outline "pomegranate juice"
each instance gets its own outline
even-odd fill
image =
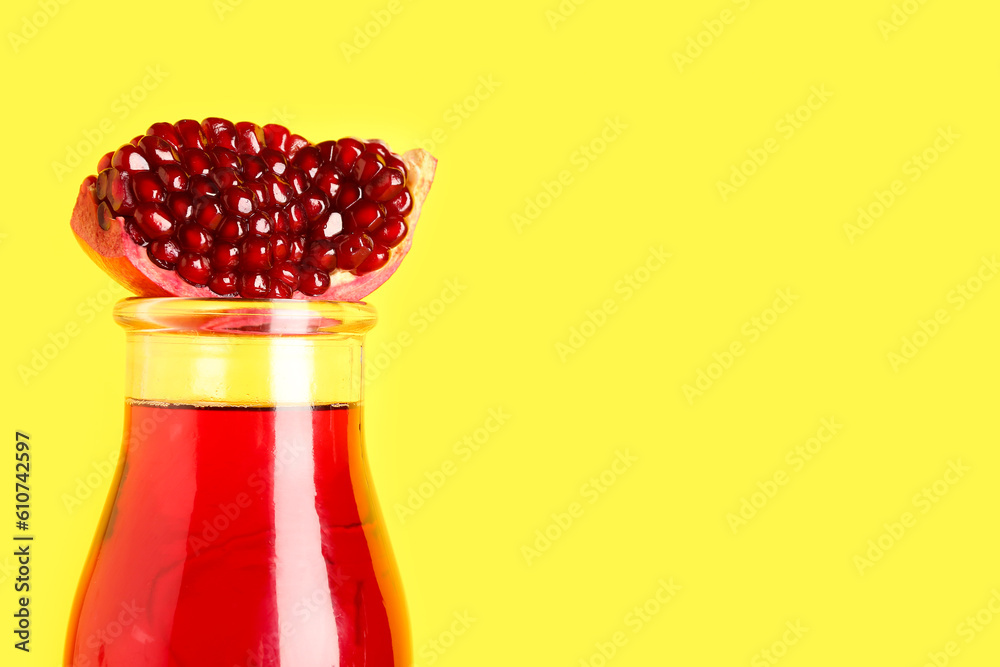
[[[377,504],[371,493],[362,440],[361,408],[357,405],[264,408],[246,407],[201,407],[133,402],[128,405],[126,423],[127,455],[112,510],[78,594],[75,633],[71,631],[67,663],[77,667],[401,667],[410,664],[409,629],[398,576]]]

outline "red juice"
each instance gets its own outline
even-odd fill
[[[409,627],[398,574],[371,485],[362,443],[362,409],[356,404],[291,407],[207,407],[129,402],[126,418],[126,450],[116,497],[108,507],[106,528],[99,532],[78,595],[67,651],[67,664],[80,667],[407,667],[411,664]]]

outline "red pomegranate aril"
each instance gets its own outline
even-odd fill
[[[195,210],[192,198],[188,193],[184,192],[171,193],[167,197],[167,207],[172,217],[179,222],[187,222],[193,220]]]
[[[177,164],[164,164],[158,168],[156,174],[168,192],[181,192],[187,189],[189,183],[187,174],[181,166]]]
[[[221,242],[215,243],[209,255],[212,267],[216,270],[234,269],[238,264],[240,256],[239,249],[232,243]]]
[[[264,135],[266,147],[283,153],[287,153],[288,141],[291,135],[288,129],[283,126],[276,124],[268,124],[262,127]]]
[[[106,199],[116,215],[129,215],[133,213],[135,209],[135,198],[131,186],[131,177],[129,173],[112,168],[108,178]]]
[[[390,156],[391,152],[386,144],[379,140],[370,140],[365,143],[365,150],[377,154],[383,158]]]
[[[220,226],[225,216],[221,205],[217,200],[209,198],[204,198],[199,200],[195,207],[195,219],[199,225],[206,229],[215,230],[220,229]]]
[[[239,293],[242,298],[262,298],[266,297],[269,287],[269,277],[262,273],[244,273],[239,276],[238,283]]]
[[[384,164],[386,168],[394,168],[405,174],[407,170],[405,162],[397,156],[390,153],[391,154],[384,156]]]
[[[233,296],[238,295],[238,278],[237,273],[227,270],[214,273],[208,283],[208,286],[211,291],[221,296]]]
[[[336,248],[337,260],[337,266],[342,269],[352,271],[358,267],[367,257],[373,246],[371,239],[366,235],[360,232],[353,232],[343,236]]]
[[[325,220],[321,219],[310,225],[309,236],[310,240],[327,239],[332,239],[343,231],[345,228],[344,220],[341,214],[336,212],[331,212],[327,215]]]
[[[173,147],[166,140],[153,136],[144,136],[139,142],[137,147],[147,160],[150,166],[154,169],[163,164],[178,163],[178,156]]]
[[[150,126],[146,133],[149,136],[153,136],[161,138],[170,144],[176,149],[182,148],[183,144],[180,135],[172,124],[164,122],[158,122]]]
[[[343,225],[346,230],[351,231],[359,230],[364,231],[372,230],[381,225],[384,219],[383,213],[378,205],[366,199],[361,199],[346,209],[343,214]]]
[[[370,252],[363,262],[359,265],[355,271],[356,275],[362,275],[380,269],[388,263],[389,257],[389,250],[385,247],[378,244],[375,244]]]
[[[176,271],[183,279],[192,284],[198,286],[203,286],[207,284],[211,274],[209,262],[206,257],[198,254],[188,252],[184,252],[180,256],[177,262]]]
[[[290,159],[295,157],[298,152],[303,148],[309,146],[309,142],[304,138],[302,136],[293,134],[288,138],[288,148],[286,152]]]
[[[266,295],[269,299],[284,299],[292,297],[293,291],[290,287],[278,281],[272,279],[270,282],[270,286]]]
[[[265,237],[271,235],[273,231],[273,224],[271,219],[266,213],[258,211],[247,217],[248,227],[248,232],[253,235]]]
[[[291,241],[288,261],[295,263],[301,262],[304,255],[305,245],[305,238],[295,238]]]
[[[119,148],[115,153],[112,158],[111,166],[121,171],[149,171],[149,163],[137,147],[128,144]]]
[[[132,187],[137,200],[146,203],[161,203],[165,201],[165,188],[157,175],[151,172],[139,172],[133,175]]]
[[[239,269],[244,272],[254,272],[265,271],[272,267],[272,255],[269,240],[257,237],[249,237],[243,241],[240,250],[240,258]]]
[[[272,281],[279,281],[285,284],[293,290],[298,286],[299,277],[300,273],[297,267],[291,262],[284,262],[277,265],[268,271],[268,275]]]
[[[290,250],[288,236],[281,234],[275,234],[271,239],[271,245],[272,259],[275,264],[287,260]]]
[[[292,165],[305,173],[309,179],[313,179],[321,164],[320,156],[315,147],[307,146],[300,150],[292,161]]]
[[[112,171],[110,167],[99,172],[95,185],[94,193],[98,201],[106,199],[108,192],[108,182]]]
[[[195,223],[187,223],[179,228],[177,235],[177,240],[182,250],[200,254],[206,254],[211,247],[212,243],[212,238],[208,233],[205,228]]]
[[[329,273],[337,268],[336,243],[330,240],[323,239],[312,242],[309,246],[305,258],[305,262],[311,266],[321,269]]]
[[[211,172],[213,164],[208,155],[202,149],[191,147],[186,147],[181,149],[180,154],[180,161],[190,176],[199,175],[207,175]]]
[[[137,135],[131,139],[129,143],[133,146],[137,146],[139,141],[143,136],[144,135]]]
[[[168,270],[173,269],[177,262],[181,252],[177,243],[171,239],[152,241],[147,248],[147,254],[151,261],[161,268]]]
[[[351,172],[355,182],[363,187],[383,169],[383,165],[378,154],[371,152],[365,152],[356,160]]]
[[[265,184],[260,181],[250,181],[243,184],[248,189],[251,194],[253,199],[256,204],[262,207],[267,207],[271,205],[271,200],[269,190]]]
[[[215,184],[219,187],[220,191],[232,187],[238,186],[241,182],[241,177],[238,171],[232,168],[214,169],[209,176]]]
[[[301,200],[306,216],[309,221],[315,221],[329,209],[329,201],[322,193],[315,189],[311,189],[304,194]]]
[[[242,155],[240,159],[242,166],[242,173],[245,180],[253,180],[258,179],[270,171],[264,161],[259,157],[255,155]]]
[[[267,188],[267,199],[272,205],[279,206],[283,206],[288,203],[291,197],[291,188],[280,178],[272,173],[266,173],[260,178],[260,182]]]
[[[400,170],[393,168],[385,168],[380,171],[364,186],[363,191],[364,196],[377,202],[389,202],[398,196],[405,188],[405,176]]]
[[[289,166],[283,176],[284,180],[292,187],[296,195],[301,195],[310,188],[310,181],[300,169]]]
[[[124,228],[131,240],[138,246],[146,246],[149,242],[133,219],[130,219],[125,222]]]
[[[100,172],[111,167],[111,162],[114,154],[114,150],[105,154],[100,160],[97,167],[97,171]]]
[[[283,175],[287,168],[286,157],[280,152],[272,148],[268,147],[261,150],[260,157],[269,170],[279,176]]]
[[[288,233],[290,230],[290,221],[288,212],[284,209],[277,209],[271,214],[275,232],[280,233]]]
[[[362,198],[362,193],[360,188],[354,184],[343,184],[339,192],[336,204],[337,209],[344,210]]]
[[[97,217],[98,223],[101,229],[106,230],[110,229],[112,222],[115,217],[108,204],[102,201],[99,205],[97,211]]]
[[[308,221],[306,215],[305,210],[301,204],[296,202],[287,208],[290,224],[290,231],[294,234],[302,234],[306,229]]]
[[[207,152],[214,166],[218,168],[230,168],[239,171],[243,168],[239,156],[236,152],[221,146],[216,146],[209,149]]]
[[[243,155],[255,155],[259,154],[265,142],[264,134],[262,128],[251,122],[237,122],[235,127],[237,138],[237,151]]]
[[[222,189],[220,198],[224,206],[230,213],[242,215],[248,215],[254,211],[256,207],[253,196],[247,188],[235,185]]]
[[[335,141],[330,140],[321,142],[315,146],[323,163],[329,163],[334,161],[338,151],[337,142]]]
[[[388,219],[370,235],[373,241],[386,247],[391,248],[397,245],[402,241],[406,234],[407,228],[404,220],[400,217],[396,216],[386,218]]]
[[[185,119],[177,122],[174,126],[181,140],[182,147],[189,148],[204,149],[207,144],[207,140],[201,126],[197,121],[190,119]]]
[[[335,167],[343,174],[350,174],[355,162],[365,151],[365,145],[360,141],[353,138],[344,138],[337,141],[338,150],[334,162]]]
[[[215,146],[219,146],[236,151],[236,129],[233,123],[225,119],[212,117],[203,120],[201,125],[210,145]]]
[[[343,178],[341,174],[331,165],[323,165],[317,172],[313,180],[314,186],[333,201],[335,200],[339,192],[341,182]]]
[[[176,226],[165,209],[158,204],[142,203],[137,206],[134,217],[139,229],[147,240],[162,240],[170,237],[174,231]]]
[[[211,178],[207,176],[199,175],[190,178],[190,183],[189,190],[193,198],[210,197],[217,197],[219,193],[219,188]]]
[[[316,296],[324,293],[330,287],[330,278],[329,274],[321,270],[313,268],[306,268],[301,272],[298,287],[299,291],[308,296]]]
[[[399,215],[404,217],[409,214],[412,209],[413,203],[412,197],[408,189],[405,189],[390,202],[386,206],[387,211],[393,210]]]
[[[247,232],[247,224],[244,220],[234,216],[229,216],[224,219],[218,227],[215,235],[217,240],[226,242],[235,243],[244,237]]]

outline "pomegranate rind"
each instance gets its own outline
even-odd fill
[[[124,229],[125,218],[114,217],[106,231],[98,223],[97,202],[94,190],[96,180],[94,176],[87,176],[81,185],[70,222],[71,228],[84,251],[98,266],[125,288],[141,297],[159,297],[222,298],[206,287],[195,286],[183,280],[175,271],[163,269],[152,263],[146,254],[146,249],[135,244]],[[296,291],[291,298],[305,300],[360,301],[384,283],[396,270],[412,246],[415,228],[435,174],[437,160],[423,149],[413,149],[402,155],[407,169],[407,184],[413,200],[412,209],[404,219],[408,230],[402,242],[390,250],[389,262],[378,270],[358,276],[346,271],[334,271],[331,275],[331,286],[322,294],[312,297]]]

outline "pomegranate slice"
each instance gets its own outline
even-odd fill
[[[434,175],[437,160],[420,148],[399,156],[381,142],[349,138],[312,144],[283,127],[209,118],[200,123],[192,120],[152,124],[147,133],[101,158],[97,176],[88,176],[81,185],[70,224],[81,246],[96,263],[126,288],[141,296],[284,298],[359,301],[391,277],[412,245],[414,229]]]

